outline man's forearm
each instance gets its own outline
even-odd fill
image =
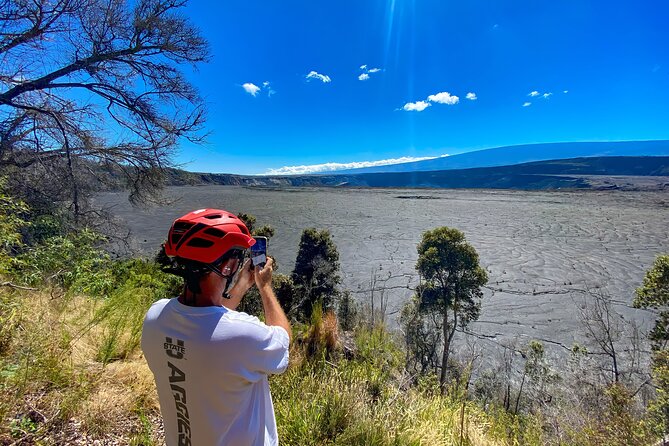
[[[292,333],[290,324],[276,297],[271,285],[266,285],[259,289],[262,300],[265,318],[265,324],[273,326],[279,326],[285,329],[288,334],[289,338],[292,338]]]

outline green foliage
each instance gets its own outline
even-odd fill
[[[529,380],[529,388],[526,393],[530,404],[530,408],[540,410],[546,402],[551,400],[550,386],[559,380],[559,375],[551,368],[545,355],[544,345],[540,341],[531,340],[523,352],[523,356],[525,359],[523,382],[526,376]],[[518,404],[521,399],[523,387],[521,387],[517,399],[515,412],[518,412]]]
[[[31,218],[31,223],[25,232],[25,240],[27,245],[34,246],[42,244],[50,238],[58,236],[65,236],[69,232],[65,215],[50,215],[38,215]]]
[[[417,290],[418,315],[423,316],[440,316],[443,320],[441,327],[444,331],[440,381],[442,386],[446,385],[448,362],[452,340],[457,326],[466,327],[470,321],[477,320],[480,312],[480,300],[483,294],[481,288],[488,280],[486,271],[479,265],[479,257],[473,246],[466,242],[464,234],[455,228],[440,227],[425,232],[417,248],[418,256],[416,267],[422,280]],[[412,322],[412,327],[420,332],[421,322],[406,318],[404,319]],[[417,344],[415,339],[411,339],[406,343],[414,348]]]
[[[139,422],[140,422],[139,431],[130,439],[129,446],[152,446],[156,444],[152,437],[153,427],[150,420],[145,413],[141,412],[138,414]]]
[[[106,290],[108,297],[91,322],[90,326],[102,325],[104,333],[100,345],[97,359],[104,364],[114,360],[127,358],[139,345],[143,320],[145,315],[149,308],[156,300],[174,297],[181,288],[181,279],[173,275],[163,272],[156,262],[136,259],[121,262],[117,262],[111,270],[111,275],[114,279],[110,289]]]
[[[614,382],[604,391],[607,405],[602,411],[600,418],[595,426],[584,429],[576,438],[585,437],[575,443],[594,444],[604,444],[612,446],[643,446],[654,443],[644,423],[634,415],[631,393],[622,385]]]
[[[652,267],[646,273],[644,277],[642,286],[636,290],[636,297],[634,301],[634,305],[641,308],[660,308],[669,305],[669,255],[661,255],[656,258]]]
[[[653,349],[665,349],[669,340],[669,255],[661,255],[656,258],[654,264],[646,273],[643,280],[643,284],[636,291],[636,296],[634,300],[633,305],[638,308],[650,308],[660,310],[654,327],[649,336],[653,344]]]
[[[385,446],[519,444],[530,446],[544,444],[540,425],[534,417],[513,417],[503,412],[485,412],[466,400],[439,396],[439,382],[423,378],[424,389],[407,386],[403,373],[403,353],[390,334],[381,327],[370,330],[361,329],[356,332],[357,353],[353,359],[342,359],[332,362],[320,359],[300,361],[300,352],[291,351],[292,358],[298,357],[284,374],[272,377],[270,383],[281,444],[304,446],[338,445],[347,446]],[[460,416],[464,416],[463,442],[460,443]]]
[[[254,236],[263,236],[269,239],[275,235],[275,229],[269,225],[264,225],[260,227],[256,227],[257,220],[255,216],[251,214],[244,213],[240,213],[236,216],[241,220],[242,220],[247,227],[250,233]]]
[[[25,220],[25,216],[28,212],[28,207],[20,200],[14,198],[5,192],[5,179],[0,177],[0,274],[6,274],[10,268],[11,260],[11,256],[15,254],[19,248],[23,247],[23,240],[21,231],[30,224]]]
[[[313,305],[317,302],[321,302],[325,310],[331,309],[338,293],[338,286],[341,280],[339,274],[339,253],[328,230],[318,230],[314,228],[307,228],[302,233],[295,265],[291,277],[295,286],[296,300],[293,311],[300,321],[308,320],[311,314]]]
[[[403,329],[404,337],[406,348],[406,369],[411,373],[420,376],[424,376],[430,373],[436,373],[439,366],[438,347],[442,342],[442,335],[441,318],[434,318],[424,314],[419,311],[419,302],[417,297],[415,297],[403,307],[400,319],[400,323]]]
[[[99,281],[104,281],[106,276],[106,270],[110,265],[109,255],[99,247],[107,240],[99,234],[87,229],[64,236],[58,236],[47,238],[42,244],[30,247],[14,258],[11,273],[19,281],[29,285],[36,285],[47,281],[67,289],[74,286],[86,291],[90,287],[96,287]]]
[[[296,290],[295,292],[295,286],[292,279],[289,275],[281,274],[273,274],[272,281],[273,288],[278,301],[282,308],[287,312],[294,307]],[[287,314],[290,316],[293,314]]]
[[[650,415],[651,429],[657,436],[663,436],[669,433],[669,351],[667,347],[669,340],[669,255],[659,255],[653,265],[646,273],[643,280],[642,286],[637,289],[633,305],[638,308],[650,308],[660,310],[654,326],[649,335],[652,345],[653,351],[651,369],[651,373],[656,386],[656,399],[650,403],[648,410]]]
[[[253,233],[255,226],[257,220],[256,217],[251,214],[242,213],[238,213],[237,216],[246,226],[250,233],[254,234]]]
[[[656,436],[664,436],[669,430],[669,350],[654,350],[652,357],[651,374],[657,387],[655,399],[651,401],[648,407],[649,421],[649,427]]]
[[[275,230],[272,226],[268,225],[264,225],[254,230],[256,231],[254,231],[251,235],[258,236],[263,236],[268,238],[268,239],[272,238],[275,234]]]
[[[358,308],[356,303],[349,290],[346,290],[340,294],[338,301],[337,316],[342,330],[347,331],[351,331],[356,327],[358,320]]]
[[[291,308],[292,302],[294,295],[294,288],[290,276],[276,273],[272,278],[272,286],[279,302],[282,308],[287,309]],[[261,298],[257,289],[254,285],[246,294],[240,303],[236,310],[242,312],[258,316],[262,315],[263,307]]]
[[[437,311],[443,315],[451,310],[458,315],[460,323],[464,326],[470,321],[478,318],[481,304],[476,300],[482,297],[481,287],[487,282],[487,275],[484,269],[480,267],[478,255],[473,246],[467,243],[462,232],[453,228],[441,227],[424,233],[421,241],[417,248],[418,256],[416,268],[424,282],[419,292],[421,311]]]

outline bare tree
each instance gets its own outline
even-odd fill
[[[185,0],[139,0],[135,2],[120,0],[0,0],[0,167],[5,171],[26,173],[43,181],[34,183],[23,181],[22,188],[32,184],[44,194],[70,203],[70,209],[76,220],[85,213],[84,205],[91,188],[86,182],[99,175],[101,167],[124,179],[131,192],[131,200],[143,199],[162,185],[162,172],[171,162],[170,158],[181,137],[199,142],[204,118],[203,103],[193,86],[186,80],[179,68],[183,64],[195,64],[208,58],[207,43],[179,11],[185,4]]]
[[[637,324],[632,321],[627,321],[614,309],[611,297],[602,290],[587,290],[579,309],[581,322],[587,337],[592,343],[592,348],[588,350],[590,355],[607,358],[608,364],[604,370],[607,383],[618,383],[622,381],[627,385],[636,385],[635,376],[643,374],[641,338]]]

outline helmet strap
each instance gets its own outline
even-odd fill
[[[206,264],[209,269],[220,277],[226,279],[226,284],[223,292],[222,293],[222,297],[226,299],[232,299],[228,292],[229,289],[240,269],[237,270],[233,275],[229,276],[223,275],[218,268],[211,264]]]

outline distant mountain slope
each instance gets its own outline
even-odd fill
[[[329,175],[340,174],[354,174],[388,172],[430,171],[484,167],[503,166],[538,161],[584,157],[623,156],[669,156],[669,140],[657,140],[655,141],[608,142],[586,142],[550,143],[510,146],[487,149],[423,161],[365,168],[352,169],[321,173]]]
[[[209,184],[275,187],[325,186],[334,187],[407,187],[522,189],[528,190],[549,189],[582,188],[609,189],[613,188],[669,190],[669,156],[663,157],[590,157],[534,162],[508,166],[451,170],[416,172],[402,172],[337,175],[259,176],[247,176],[220,174],[194,173],[176,170],[169,171],[168,185],[205,185]],[[630,178],[653,178],[653,180],[634,181]]]

